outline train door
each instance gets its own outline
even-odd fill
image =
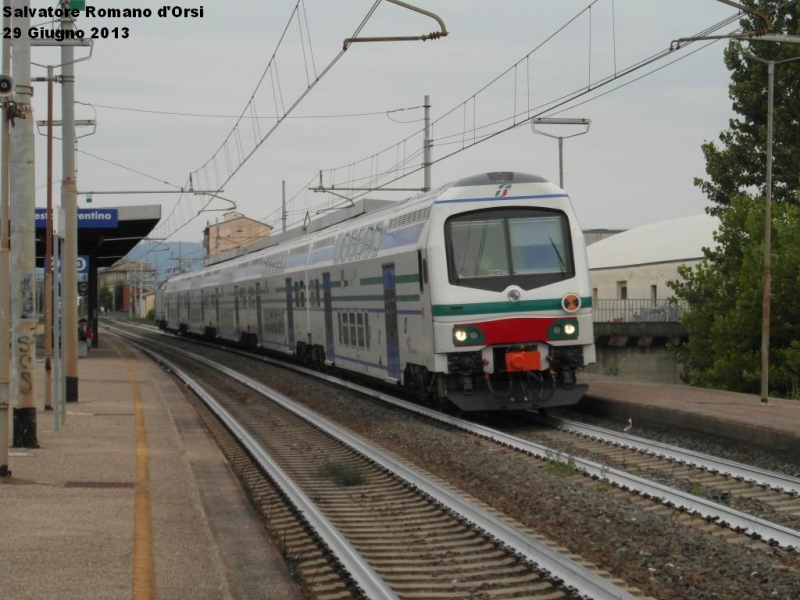
[[[394,264],[383,266],[383,277],[386,335],[388,376],[399,380],[401,371],[400,366],[398,325],[395,271]]]
[[[205,318],[205,301],[206,303],[205,295],[205,291],[201,289],[200,294],[200,304],[201,320],[202,322],[200,327],[205,328],[206,323]]]
[[[287,341],[290,351],[294,353],[295,345],[295,340],[292,297],[292,278],[285,278],[287,322]]]
[[[323,283],[323,297],[325,325],[326,347],[326,359],[332,362],[335,362],[333,325],[332,312],[332,301],[331,288],[330,273],[322,273]]]
[[[239,334],[240,313],[239,298],[239,286],[234,286],[234,334],[237,335]]]
[[[260,290],[260,283],[257,282],[255,285],[255,296],[257,316],[257,328],[258,342],[261,343],[263,338],[263,325],[261,305]]]

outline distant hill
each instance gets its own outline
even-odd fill
[[[192,242],[159,242],[147,241],[139,244],[132,249],[125,258],[131,260],[150,262],[157,273],[157,279],[162,281],[177,273],[196,270],[202,267],[205,256],[205,250],[201,244]]]

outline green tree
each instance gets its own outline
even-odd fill
[[[705,260],[695,267],[680,268],[681,280],[670,284],[677,297],[688,301],[692,307],[683,320],[690,341],[678,351],[685,365],[684,377],[691,384],[752,393],[759,392],[763,269],[764,261],[764,198],[766,174],[767,66],[744,56],[743,51],[775,62],[800,55],[800,45],[733,41],[726,50],[725,61],[731,72],[730,96],[739,118],[730,121],[729,128],[720,135],[721,146],[711,143],[703,145],[708,179],[694,181],[715,204],[708,210],[721,219],[714,249],[705,249]],[[770,391],[783,395],[797,396],[800,379],[800,277],[800,211],[797,191],[800,186],[800,61],[776,65],[774,90],[772,283],[770,347]],[[743,3],[763,11],[773,22],[775,32],[800,35],[800,0],[747,0]],[[742,20],[744,30],[753,30],[762,23],[750,15]]]
[[[104,308],[109,311],[112,310],[113,295],[111,289],[107,285],[103,285],[99,291],[99,306]]]
[[[720,134],[721,147],[712,142],[704,144],[702,148],[706,161],[707,180],[697,178],[695,182],[717,206],[711,209],[715,214],[735,196],[746,189],[755,189],[764,194],[766,175],[765,155],[767,120],[767,65],[747,57],[743,52],[776,62],[800,56],[800,45],[761,41],[735,42],[729,44],[724,56],[725,64],[731,72],[730,96],[734,111],[741,116],[729,122],[729,128]],[[786,201],[797,202],[796,190],[800,187],[800,140],[797,127],[800,120],[800,61],[776,65],[774,77],[773,159],[773,199],[779,202]],[[771,19],[776,32],[800,36],[800,0],[745,0],[743,4],[759,9]],[[744,31],[752,31],[763,24],[757,17],[748,16],[740,21]]]

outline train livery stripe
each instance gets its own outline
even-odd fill
[[[435,204],[466,203],[481,202],[504,201],[510,201],[534,199],[568,198],[568,194],[546,194],[538,195],[516,196],[494,197],[471,198],[444,200],[438,200],[433,203]]]
[[[334,303],[347,302],[384,302],[384,295],[356,295],[354,296],[333,296],[332,300]],[[399,302],[419,302],[420,298],[419,294],[413,294],[411,295],[397,295],[396,299]]]
[[[412,273],[414,274],[401,275],[395,276],[395,282],[399,284],[404,283],[419,283],[419,273]],[[383,278],[379,276],[377,277],[373,277],[361,278],[359,281],[360,285],[364,286],[369,285],[383,285]]]
[[[524,312],[562,310],[560,298],[512,302],[508,301],[465,304],[450,304],[432,305],[433,316],[454,316]],[[583,308],[590,308],[592,304],[592,297],[582,297],[581,302]]]

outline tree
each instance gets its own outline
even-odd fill
[[[682,280],[669,284],[678,298],[689,301],[691,308],[683,320],[690,341],[677,351],[685,366],[684,376],[691,384],[752,393],[759,392],[763,269],[764,261],[764,195],[766,175],[767,66],[742,56],[743,51],[777,61],[800,55],[800,45],[733,41],[725,52],[725,63],[732,72],[729,90],[734,109],[739,115],[720,136],[721,146],[711,143],[703,144],[708,180],[694,180],[715,204],[708,211],[721,218],[714,249],[704,249],[706,259],[697,266],[679,269]],[[798,196],[800,180],[800,61],[776,65],[774,90],[772,283],[770,347],[770,392],[797,397],[800,380],[800,316],[800,204]],[[800,0],[751,0],[744,3],[759,9],[771,18],[776,32],[800,35]],[[744,30],[752,30],[761,25],[749,16],[741,20]]]
[[[112,308],[113,297],[111,289],[107,285],[103,285],[99,291],[99,306],[104,308],[110,312]]]
[[[694,181],[717,206],[711,209],[713,214],[743,190],[755,189],[764,194],[766,174],[765,154],[767,121],[767,65],[744,56],[743,51],[767,60],[779,61],[800,55],[800,45],[759,41],[746,42],[734,41],[729,44],[724,56],[725,64],[731,72],[729,91],[734,111],[742,117],[730,120],[729,129],[720,134],[721,148],[711,141],[702,146],[709,180],[698,179]],[[773,159],[773,199],[779,202],[786,201],[797,202],[796,191],[800,185],[800,160],[798,130],[800,119],[800,61],[776,65],[774,79]],[[746,0],[744,4],[761,10],[772,20],[775,31],[791,35],[800,35],[800,0]],[[740,21],[744,30],[751,31],[762,25],[761,20],[748,15]]]
[[[693,385],[753,393],[758,393],[760,385],[760,347],[761,343],[764,209],[764,199],[743,194],[733,198],[720,213],[720,227],[715,237],[719,247],[715,250],[706,249],[706,260],[694,267],[680,267],[679,272],[684,280],[670,283],[676,295],[690,303],[691,308],[682,319],[690,341],[677,350],[685,366],[685,375]],[[797,266],[800,262],[800,206],[784,202],[774,208],[773,219],[774,229],[772,243],[771,360],[770,385],[780,395],[795,395],[800,381],[800,293],[800,278]]]

